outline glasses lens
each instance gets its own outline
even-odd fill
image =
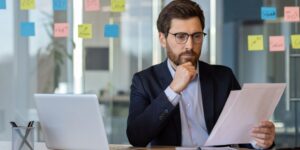
[[[193,36],[193,40],[194,42],[199,43],[203,40],[204,34],[200,32],[199,33],[195,33]]]
[[[175,36],[177,42],[180,43],[185,43],[187,38],[189,35],[185,33],[177,33]]]

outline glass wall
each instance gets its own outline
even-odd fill
[[[284,94],[279,103],[272,118],[276,127],[276,147],[300,147],[299,134],[299,85],[299,62],[300,58],[299,56],[300,50],[291,46],[291,35],[299,34],[300,25],[299,21],[293,22],[287,21],[284,17],[285,13],[284,10],[286,6],[297,7],[299,12],[299,0],[293,0],[279,1],[273,0],[261,1],[257,0],[249,1],[227,0],[229,1],[224,1],[224,13],[222,44],[223,50],[221,63],[231,67],[235,72],[241,84],[246,83],[287,83],[287,87]],[[249,35],[261,35],[263,39],[262,47],[261,51],[249,51],[249,43],[248,39]],[[283,51],[270,51],[271,47],[271,41],[268,39],[272,36],[284,36],[284,47]],[[274,19],[264,19],[260,16],[263,16],[262,7],[270,7],[276,10],[275,17]]]
[[[11,132],[9,121],[14,120],[22,124],[29,120],[38,120],[33,97],[33,93],[65,93],[72,92],[72,81],[70,77],[72,74],[72,46],[68,48],[68,43],[72,43],[72,37],[62,38],[54,38],[53,30],[55,22],[67,22],[69,10],[58,12],[54,12],[52,8],[52,1],[37,1],[34,8],[27,10],[21,9],[20,1],[6,1],[6,5],[5,9],[0,9],[1,31],[3,34],[0,35],[1,42],[0,63],[1,76],[0,81],[0,93],[1,97],[0,104],[0,140],[8,140]]]
[[[0,68],[1,72],[0,79],[0,93],[1,97],[0,104],[0,140],[10,140],[11,133],[9,121],[14,120],[21,124],[25,124],[29,120],[38,120],[33,97],[33,93],[82,93],[97,94],[104,119],[105,125],[110,143],[128,143],[125,132],[128,109],[131,78],[134,73],[161,61],[164,56],[164,53],[159,46],[158,37],[153,37],[157,34],[155,24],[153,27],[153,16],[156,17],[161,6],[162,2],[158,1],[143,1],[125,0],[125,10],[120,12],[112,12],[111,4],[111,0],[101,0],[99,4],[99,9],[91,11],[87,10],[84,1],[78,1],[68,0],[66,5],[62,4],[53,5],[52,0],[46,1],[36,1],[35,7],[22,10],[19,1],[6,1],[6,5],[5,9],[0,9],[1,30],[2,34],[0,36],[2,43],[0,46]],[[92,38],[83,39],[78,37],[77,32],[80,24],[92,24]],[[23,27],[21,23],[29,23],[34,25],[28,28]],[[117,33],[106,28],[111,26],[117,27]],[[59,24],[66,27],[55,30],[55,26]],[[78,72],[83,74],[78,78]],[[56,10],[61,7],[62,9]]]
[[[28,120],[38,120],[33,99],[33,93],[88,93],[97,94],[104,120],[109,142],[116,144],[128,143],[126,136],[126,122],[128,111],[130,87],[132,75],[136,72],[165,60],[166,56],[159,44],[156,28],[156,19],[162,7],[172,0],[126,0],[125,10],[120,12],[111,12],[111,0],[100,0],[100,10],[86,11],[84,1],[67,0],[66,10],[53,10],[52,0],[36,1],[36,8],[29,10],[21,10],[19,2],[6,0],[6,9],[0,9],[0,50],[0,140],[9,140],[11,135],[9,121],[14,120],[23,123]],[[299,74],[300,52],[291,46],[290,34],[299,34],[299,22],[287,22],[283,20],[285,6],[299,6],[299,0],[287,0],[283,1],[269,0],[264,1],[258,0],[245,1],[235,0],[218,1],[214,0],[195,0],[204,10],[206,20],[205,31],[209,34],[204,41],[202,49],[201,60],[215,64],[221,64],[231,67],[241,84],[246,83],[270,82],[272,83],[283,82],[287,83],[288,87],[272,118],[276,126],[276,142],[278,147],[289,147],[300,146],[299,97],[300,82],[298,78]],[[279,52],[269,52],[269,36],[280,35],[285,36],[285,51]],[[248,52],[248,35],[257,35],[262,35],[264,39],[264,47],[263,51]],[[79,38],[77,34],[79,24],[92,24],[92,38],[86,39]],[[274,20],[261,20],[261,10],[263,6],[276,8],[278,17]],[[56,23],[68,23],[66,37],[54,37],[54,28]],[[22,22],[30,22],[35,24],[33,36],[22,35]],[[110,27],[118,31],[110,31]]]
[[[83,22],[93,24],[95,36],[92,39],[83,41],[83,61],[84,59],[83,85],[84,93],[94,93],[98,95],[103,112],[109,137],[110,143],[128,143],[125,131],[128,112],[130,86],[132,75],[136,72],[152,65],[153,55],[153,33],[152,16],[153,12],[152,1],[144,1],[126,0],[126,10],[120,13],[112,12],[110,10],[110,0],[101,0],[101,13],[95,12],[83,12]],[[114,24],[119,26],[119,36],[114,38],[109,38],[105,37],[105,26]],[[104,66],[97,68],[92,66],[99,64],[105,64]]]

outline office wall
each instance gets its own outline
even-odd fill
[[[102,11],[100,14],[96,13],[84,13],[84,22],[88,22],[93,24],[96,27],[94,32],[96,33],[93,39],[84,41],[84,48],[91,47],[105,47],[109,48],[110,62],[110,66],[109,70],[85,70],[84,78],[85,91],[89,92],[98,93],[102,90],[114,90],[108,92],[111,94],[115,94],[119,91],[124,91],[128,93],[132,75],[143,68],[149,67],[152,63],[152,1],[137,1],[129,0],[126,1],[127,9],[124,13],[112,13],[108,11]],[[114,23],[119,25],[120,29],[120,36],[114,39],[104,38],[104,26],[109,23]],[[101,4],[103,8],[109,7],[110,1],[103,1]]]
[[[14,54],[14,35],[14,28],[11,27],[14,26],[14,15],[12,7],[12,1],[10,1],[6,4],[11,7],[9,7],[11,11],[6,11],[0,10],[0,22],[1,34],[5,36],[0,36],[0,40],[2,41],[0,45],[0,80],[0,93],[1,97],[0,104],[0,140],[2,140],[8,138],[8,132],[7,128],[9,127],[8,120],[8,119],[12,117],[11,113],[13,108],[13,104],[12,102],[14,99],[14,60],[13,62]],[[6,29],[7,30],[2,30],[2,29]]]

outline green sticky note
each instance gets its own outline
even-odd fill
[[[300,49],[300,34],[296,34],[298,35],[291,35],[292,47],[294,49]]]
[[[88,39],[92,38],[92,25],[90,24],[82,24],[78,26],[78,35],[79,37],[84,39]]]
[[[26,10],[35,9],[35,0],[20,0],[20,9],[22,10]]]
[[[248,38],[248,50],[251,51],[260,51],[264,49],[263,44],[263,35],[249,35]]]
[[[111,11],[114,12],[121,12],[125,11],[125,0],[111,0]]]

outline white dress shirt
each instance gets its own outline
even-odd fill
[[[203,146],[209,135],[208,135],[206,126],[205,121],[203,107],[202,99],[201,86],[199,74],[199,64],[197,64],[197,75],[194,80],[191,81],[187,88],[183,90],[180,94],[178,94],[172,90],[169,86],[164,91],[170,102],[175,106],[179,103],[180,107],[181,126],[182,130],[182,146]],[[172,66],[168,58],[168,68],[173,78],[175,75],[175,71]],[[252,141],[251,144],[255,149],[260,149],[260,147],[256,145],[256,141]]]
[[[201,88],[200,83],[198,63],[197,66],[197,75],[189,84],[180,94],[178,94],[172,90],[169,86],[164,91],[168,98],[171,103],[175,106],[179,103],[180,107],[181,126],[182,132],[182,146],[203,146],[208,137],[208,135],[205,121],[202,100]],[[174,78],[175,72],[170,62],[170,60],[168,60],[168,68],[173,78]]]

